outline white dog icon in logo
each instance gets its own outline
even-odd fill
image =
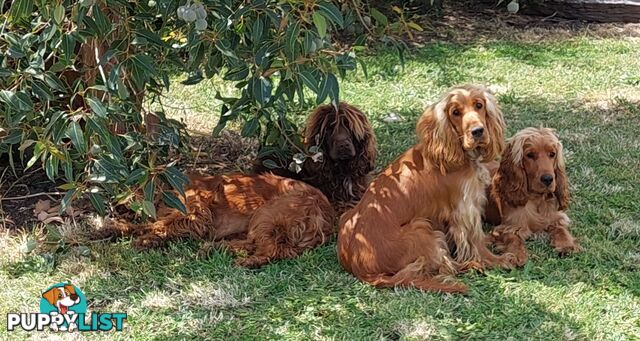
[[[57,312],[52,312],[51,315],[61,314],[62,315],[71,315],[76,313],[68,308],[79,303],[81,298],[76,294],[74,285],[66,284],[63,286],[50,288],[50,289],[42,294],[42,297],[46,300],[53,306],[57,308]],[[77,327],[75,323],[71,323],[68,327],[68,331],[72,331]],[[59,330],[67,330],[67,326],[61,326]],[[57,329],[57,325],[53,324],[52,325],[53,330]]]

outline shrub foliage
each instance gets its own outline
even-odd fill
[[[171,76],[177,73],[188,73],[185,84],[194,84],[206,78],[217,76],[236,85],[238,96],[231,98],[217,96],[223,103],[218,124],[212,133],[217,134],[232,120],[243,121],[242,136],[262,136],[266,144],[282,147],[297,141],[290,139],[298,133],[286,116],[287,103],[297,101],[339,101],[339,78],[357,67],[356,53],[372,35],[385,36],[388,41],[399,42],[390,38],[387,17],[375,9],[370,18],[368,9],[359,1],[341,2],[324,0],[284,1],[264,0],[252,1],[230,0],[200,2],[161,0],[139,1],[111,0],[3,0],[0,10],[0,157],[14,169],[16,160],[26,167],[42,167],[51,181],[57,181],[66,193],[62,201],[62,209],[77,197],[88,197],[98,212],[104,215],[110,203],[125,204],[136,212],[155,217],[154,205],[160,197],[169,205],[185,211],[174,191],[182,195],[186,179],[175,166],[176,159],[184,148],[185,127],[178,122],[167,118],[161,110],[152,112],[145,110],[148,103],[161,103],[163,92],[169,89]],[[347,49],[334,42],[336,33],[345,28],[356,40]]]

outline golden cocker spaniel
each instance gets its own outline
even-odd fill
[[[339,259],[344,268],[361,280],[379,287],[408,286],[426,290],[463,293],[467,290],[466,285],[445,280],[444,275],[451,275],[469,268],[483,268],[495,266],[511,267],[511,255],[495,255],[486,246],[487,239],[482,227],[482,214],[486,200],[485,189],[489,184],[490,176],[485,164],[501,155],[504,145],[504,120],[494,96],[482,86],[466,85],[451,89],[439,101],[428,108],[417,122],[419,142],[394,161],[370,185],[358,205],[344,214],[340,221],[337,246]]]
[[[527,128],[518,132],[508,141],[499,166],[492,164],[493,181],[490,190],[490,198],[486,212],[486,220],[493,225],[499,225],[492,231],[491,236],[498,250],[515,254],[517,265],[521,266],[525,264],[528,258],[524,241],[533,234],[544,232],[548,233],[551,243],[559,254],[578,252],[581,248],[569,231],[570,220],[565,211],[568,207],[570,197],[562,144],[551,128]]]

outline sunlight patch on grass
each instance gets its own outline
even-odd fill
[[[406,338],[410,340],[423,340],[430,339],[437,335],[437,329],[434,325],[433,321],[430,321],[421,319],[419,320],[402,321],[396,325],[396,329],[397,333],[402,337]]]
[[[615,222],[609,226],[609,235],[614,238],[633,238],[635,239],[640,238],[640,223],[627,218],[623,218]]]

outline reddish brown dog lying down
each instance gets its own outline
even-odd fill
[[[551,128],[527,128],[515,134],[508,142],[499,166],[494,162],[489,166],[494,174],[485,219],[490,223],[498,226],[492,231],[491,236],[497,249],[515,254],[517,266],[525,265],[528,257],[524,241],[535,233],[545,232],[549,234],[551,243],[557,252],[564,254],[581,250],[579,246],[569,231],[570,219],[564,211],[568,208],[569,198],[568,180],[566,176],[562,145]]]
[[[504,121],[495,99],[485,88],[477,86],[464,86],[453,89],[424,113],[417,124],[419,142],[393,162],[368,188],[358,205],[342,216],[338,236],[338,257],[344,268],[362,280],[379,287],[412,286],[424,290],[452,292],[466,292],[466,285],[445,280],[442,275],[451,275],[470,267],[483,268],[495,266],[511,267],[511,255],[496,256],[486,247],[486,236],[483,232],[481,218],[486,200],[485,189],[489,184],[489,173],[484,162],[495,159],[502,152],[504,144],[503,137]]]
[[[157,222],[137,225],[121,221],[112,222],[111,227],[123,235],[131,234],[136,235],[135,246],[139,248],[149,248],[161,246],[166,241],[179,238],[189,238],[208,241],[215,241],[226,239],[223,243],[229,247],[232,251],[247,254],[235,261],[239,266],[256,267],[277,259],[294,257],[306,250],[324,243],[333,232],[334,212],[326,197],[318,190],[300,181],[292,180],[269,174],[248,176],[242,175],[207,176],[189,175],[190,184],[185,190],[188,215],[183,215],[177,210],[164,206],[159,209]]]

